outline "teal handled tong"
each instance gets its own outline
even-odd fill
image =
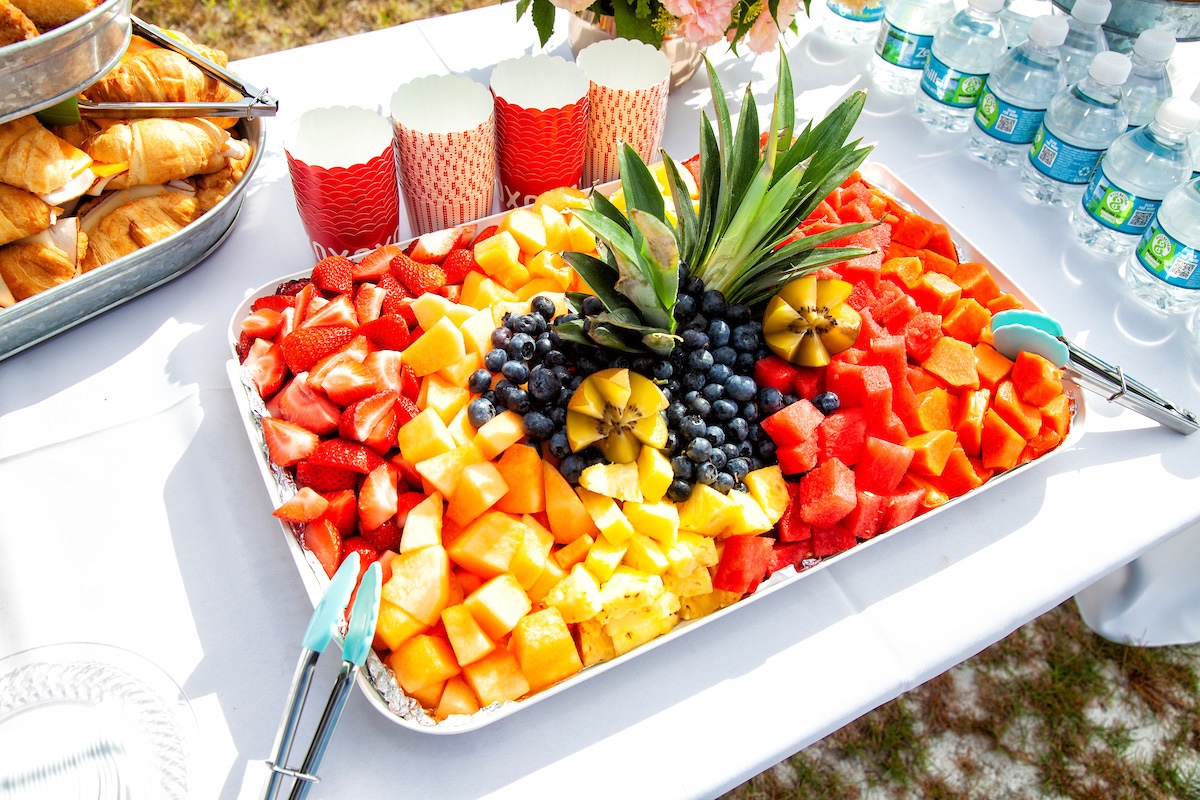
[[[1169,402],[1152,390],[1124,374],[1119,366],[1112,366],[1074,344],[1065,337],[1062,326],[1055,320],[1043,314],[1025,310],[1008,310],[996,314],[992,320],[993,344],[997,350],[1012,360],[1023,350],[1043,356],[1061,369],[1078,384],[1176,431],[1187,435],[1200,429],[1200,423],[1192,413]]]
[[[360,569],[360,556],[352,551],[341,564],[312,615],[304,635],[301,654],[274,746],[270,778],[263,797],[273,800],[278,794],[284,776],[295,779],[290,797],[297,800],[306,796],[313,783],[317,781],[316,772],[352,688],[359,669],[364,664],[373,640],[381,597],[381,568],[373,562],[362,576],[342,645],[343,663],[301,767],[297,770],[289,769],[286,764],[318,659],[339,632],[346,607],[354,590]]]

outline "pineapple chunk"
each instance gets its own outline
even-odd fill
[[[737,509],[721,536],[754,535],[766,532],[771,530],[773,526],[759,504],[751,495],[731,488],[727,496],[735,503]]]
[[[626,541],[627,549],[624,562],[634,569],[656,575],[660,575],[667,571],[669,563],[664,553],[657,543],[647,535],[640,533],[636,533]]]
[[[669,571],[676,576],[684,576],[699,568],[707,568],[716,565],[719,560],[714,539],[687,531],[681,531],[673,545],[665,551],[669,564]]]
[[[544,605],[556,607],[568,624],[581,622],[595,617],[603,608],[601,588],[599,584],[582,563],[576,563],[566,577],[557,583],[545,596],[542,601]]]
[[[738,601],[742,595],[715,589],[707,594],[682,598],[680,602],[680,617],[684,620],[697,619],[713,613]]]
[[[628,548],[626,544],[614,544],[604,536],[599,536],[591,546],[583,563],[599,582],[607,581],[611,576],[616,568],[622,561]]]
[[[664,549],[670,548],[678,537],[680,525],[678,509],[673,503],[668,502],[648,503],[628,502],[623,505],[622,510],[636,531],[657,540]]]
[[[580,486],[576,492],[585,509],[601,533],[613,544],[622,544],[635,533],[634,528],[612,498],[591,491]]]
[[[711,593],[713,589],[710,571],[703,568],[697,568],[687,575],[682,577],[668,573],[663,576],[665,590],[673,593],[682,599]]]
[[[593,492],[622,501],[641,502],[643,498],[639,480],[637,463],[601,463],[589,466],[582,471],[578,485]]]
[[[643,447],[637,462],[639,482],[644,501],[652,503],[660,501],[665,495],[667,489],[674,478],[673,471],[669,460],[661,450],[651,447]]]
[[[611,637],[605,631],[603,625],[593,619],[581,622],[578,627],[579,639],[579,645],[583,666],[588,666],[610,660],[617,656]]]
[[[680,521],[681,529],[715,537],[725,530],[738,514],[738,507],[733,500],[709,486],[698,483],[693,489],[691,496],[683,503],[679,505]]]
[[[750,493],[761,507],[772,526],[781,519],[790,502],[790,495],[781,469],[777,464],[747,473],[744,480]]]
[[[626,614],[605,623],[604,628],[612,639],[615,652],[619,655],[623,654],[671,630],[679,620],[680,599],[671,592],[663,591],[651,605],[637,612]]]
[[[603,608],[596,616],[603,622],[652,605],[664,591],[661,576],[648,574],[623,565],[617,568],[611,578],[600,587],[600,600]]]

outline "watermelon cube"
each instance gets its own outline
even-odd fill
[[[860,459],[856,467],[856,480],[859,489],[879,494],[891,494],[896,490],[904,476],[914,456],[914,451],[900,444],[868,435],[864,443]]]
[[[884,514],[887,498],[883,495],[865,491],[857,491],[857,506],[838,526],[847,528],[857,539],[870,539],[877,535]]]
[[[849,549],[858,543],[853,534],[841,524],[828,527],[814,528],[812,544],[814,554],[818,557],[823,558],[831,556]]]
[[[761,425],[779,448],[800,444],[812,436],[817,427],[824,418],[821,412],[806,399],[800,399],[763,420]]]
[[[922,363],[929,357],[934,345],[944,334],[941,326],[942,320],[939,315],[926,311],[922,311],[906,323],[903,332],[907,353],[910,359],[918,363]]]
[[[802,477],[799,483],[801,518],[816,528],[833,526],[852,511],[857,501],[854,472],[837,458],[832,458],[821,463]]]
[[[819,446],[818,457],[821,462],[835,457],[847,466],[852,466],[858,462],[867,432],[867,416],[862,408],[849,407],[841,409],[826,417],[817,430]]]
[[[727,538],[712,582],[714,589],[740,594],[753,593],[766,574],[770,564],[775,540],[767,537],[742,535]]]
[[[816,367],[796,367],[792,390],[796,395],[810,401],[825,390],[825,369]]]
[[[875,313],[875,319],[892,333],[903,331],[908,322],[920,313],[921,309],[913,297],[907,294],[901,294]]]
[[[878,285],[874,288],[875,300],[871,305],[867,306],[872,316],[877,322],[881,322],[880,315],[885,308],[900,297],[906,296],[903,290],[890,280],[881,280]]]
[[[908,362],[905,339],[902,335],[887,334],[869,340],[867,356],[863,364],[882,366],[886,369],[891,381],[896,383],[906,378]]]
[[[773,546],[771,556],[767,569],[767,575],[773,574],[786,566],[794,566],[797,570],[801,569],[803,560],[814,557],[811,539],[799,542],[783,543],[777,543]]]
[[[873,289],[873,285],[869,285],[868,280],[861,280],[853,284],[853,289],[845,302],[856,310],[861,311],[871,305],[877,299]]]
[[[890,530],[911,520],[921,511],[926,492],[925,488],[913,486],[896,492],[886,498],[884,514],[880,526],[880,532]]]
[[[798,444],[784,447],[778,447],[776,451],[776,457],[782,471],[789,476],[807,472],[817,465],[819,453],[819,438],[812,434],[809,438]]]
[[[854,407],[861,406],[863,401],[862,389],[863,383],[861,375],[864,368],[858,365],[834,359],[825,369],[825,384],[828,391],[836,393],[839,398],[841,407]]]
[[[791,393],[796,374],[798,368],[778,356],[771,355],[756,362],[754,369],[754,378],[759,387],[770,387],[775,388],[785,395]]]

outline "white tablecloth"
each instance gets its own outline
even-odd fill
[[[0,655],[59,641],[100,641],[131,649],[156,661],[185,689],[196,715],[194,797],[237,797],[250,760],[267,758],[311,607],[257,474],[225,374],[230,313],[255,287],[312,264],[292,198],[280,141],[283,119],[310,107],[335,103],[384,106],[396,85],[425,73],[454,71],[485,82],[498,59],[537,49],[531,22],[514,22],[514,4],[507,4],[240,62],[234,68],[281,99],[281,120],[268,122],[268,149],[232,235],[210,258],[176,281],[0,363]],[[314,797],[713,797],[980,650],[1157,546],[1200,521],[1200,437],[1183,437],[1090,394],[1085,433],[1076,446],[979,496],[691,634],[477,732],[440,737],[401,729],[354,693],[326,758]],[[873,158],[897,172],[1087,347],[1188,408],[1200,408],[1200,359],[1180,320],[1152,314],[1125,297],[1115,263],[1091,256],[1073,241],[1063,212],[1026,202],[1014,173],[995,171],[965,155],[962,136],[930,132],[909,113],[906,102],[872,91],[859,130],[876,148]],[[850,90],[868,86],[865,50],[844,50],[807,30],[789,49],[802,117],[822,114]],[[699,112],[709,99],[702,72],[672,96],[665,148],[682,158],[696,151]],[[776,61],[714,54],[729,94],[739,100],[749,80],[765,114]],[[337,658],[324,658],[316,687],[330,686]],[[560,33],[547,49],[570,57]],[[1183,544],[1192,564],[1198,547],[1194,533]]]

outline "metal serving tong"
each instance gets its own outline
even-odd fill
[[[1043,314],[1025,310],[1008,310],[996,314],[992,320],[993,344],[997,350],[1012,360],[1023,350],[1041,355],[1063,370],[1080,385],[1180,433],[1191,434],[1200,429],[1200,423],[1192,413],[1171,403],[1149,388],[1124,374],[1120,367],[1110,365],[1065,338],[1062,326],[1055,320]]]
[[[80,116],[95,118],[166,117],[182,118],[193,117],[216,117],[247,118],[276,115],[279,101],[265,91],[258,89],[231,72],[203,56],[192,48],[172,38],[155,26],[131,15],[133,32],[159,46],[180,53],[205,73],[239,92],[244,97],[241,101],[208,103],[194,102],[162,103],[142,102],[116,103],[92,103],[79,98],[78,109]]]
[[[342,643],[343,662],[301,767],[297,770],[288,768],[286,764],[319,656],[339,632],[344,612],[357,581],[360,568],[359,554],[351,552],[342,563],[313,613],[304,635],[301,654],[275,741],[272,760],[268,763],[271,773],[263,797],[271,800],[277,798],[284,776],[295,780],[290,796],[294,800],[305,797],[313,784],[319,780],[316,773],[360,668],[364,664],[373,640],[380,603],[381,589],[381,570],[378,563],[372,563],[363,575]]]

